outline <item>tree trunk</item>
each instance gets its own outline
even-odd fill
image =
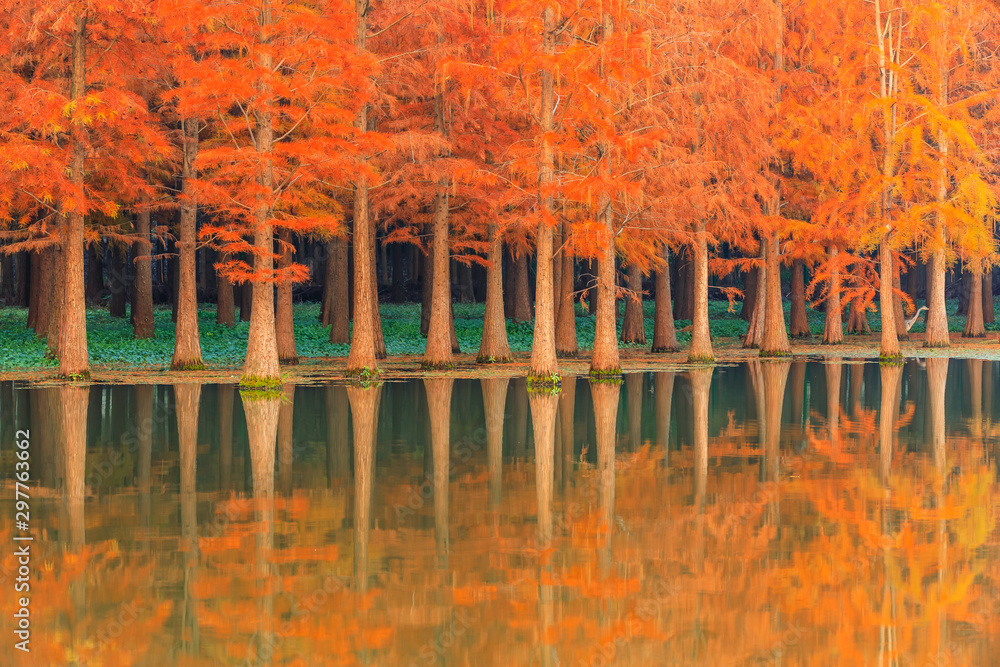
[[[511,276],[511,281],[513,286],[511,319],[516,322],[526,322],[532,319],[532,309],[529,284],[528,258],[526,252],[520,252],[513,262],[513,272]]]
[[[489,245],[487,251],[488,266],[486,270],[487,286],[482,340],[477,359],[478,363],[508,362],[512,357],[506,327],[506,320],[504,315],[503,274],[503,244],[495,223],[491,223],[488,227]]]
[[[59,377],[89,377],[89,361],[86,332],[86,313],[85,309],[83,263],[84,235],[84,210],[77,206],[72,211],[64,212],[66,232],[62,242],[63,270],[58,283],[62,307],[57,306],[60,316],[58,345]],[[76,103],[86,95],[85,72],[85,47],[86,17],[76,18],[76,24],[72,40],[72,75],[70,89],[70,101]],[[72,156],[70,170],[72,186],[79,192],[83,192],[86,149],[83,136],[84,128],[75,122],[71,124],[70,137]]]
[[[792,338],[810,338],[812,334],[809,327],[807,312],[804,277],[804,266],[802,260],[793,260],[792,275],[790,324]]]
[[[853,299],[850,306],[847,327],[848,334],[871,334],[871,329],[867,317],[867,308],[863,307],[862,302],[862,297],[858,296]]]
[[[561,304],[562,289],[561,284],[563,263],[562,259],[566,253],[566,249],[564,245],[563,230],[564,225],[560,225],[553,228],[553,243],[554,251],[552,272],[553,278],[553,297],[555,326],[558,327],[558,317]],[[557,335],[557,351],[558,349],[558,332]]]
[[[150,239],[151,225],[150,212],[148,207],[149,199],[144,196],[136,215],[137,235],[139,239],[133,243],[133,268],[134,274],[132,323],[134,331],[134,337],[138,339],[149,339],[155,337],[154,326],[152,291],[152,264]]]
[[[238,287],[240,302],[240,321],[249,322],[251,318],[252,304],[252,288],[251,284],[247,282],[243,282]]]
[[[568,241],[570,234],[570,224],[564,221],[562,238],[564,243],[561,258],[562,266],[561,270],[560,293],[557,303],[556,344],[557,355],[561,357],[576,357],[578,350],[575,304],[574,298],[575,276],[574,258],[569,252]]]
[[[644,325],[644,318],[642,284],[642,275],[637,265],[632,265],[628,267],[627,279],[628,289],[630,293],[627,297],[623,321],[621,339],[623,343],[646,344],[646,339]]]
[[[261,190],[260,202],[255,206],[253,237],[253,267],[255,275],[263,278],[252,283],[252,300],[247,349],[241,384],[252,388],[276,389],[281,384],[274,310],[275,288],[270,279],[274,269],[274,231],[272,225],[272,201],[274,182],[272,158],[274,131],[272,110],[266,105],[256,112],[256,149],[260,159],[257,176],[258,184]],[[263,71],[270,71],[274,58],[267,46],[272,18],[270,4],[265,2],[260,13],[259,37],[263,46],[258,57]],[[260,96],[270,103],[273,92],[267,83],[260,83]]]
[[[324,244],[325,253],[323,285],[319,318],[320,322],[323,326],[330,326],[333,318],[333,307],[334,283],[336,266],[335,261],[335,239],[329,239]]]
[[[488,478],[488,496],[490,508],[498,508],[501,500],[503,427],[505,419],[505,408],[509,378],[482,378],[481,383],[485,417]]]
[[[171,366],[171,370],[200,370],[204,368],[199,337],[195,256],[196,250],[196,221],[197,203],[191,181],[198,176],[194,166],[198,149],[198,119],[185,119],[183,123],[183,148],[182,189],[180,205],[180,232],[177,244],[179,267],[179,275],[174,355]]]
[[[593,350],[590,370],[591,376],[610,375],[620,374],[621,368],[617,336],[616,307],[616,257],[612,214],[609,200],[606,195],[602,195],[598,207],[598,217],[601,224],[605,244],[598,258],[597,297]]]
[[[655,281],[655,295],[654,328],[652,348],[652,353],[678,352],[681,348],[676,335],[672,303],[670,280],[669,247],[663,245],[661,251],[664,262],[663,266],[657,271]]]
[[[222,273],[217,271],[217,315],[216,319],[217,323],[229,327],[235,326],[236,320],[235,297],[235,292],[233,283],[226,277]],[[220,255],[220,263],[229,260],[228,255]]]
[[[554,178],[554,150],[550,142],[550,134],[554,131],[555,98],[554,63],[557,26],[554,8],[547,5],[542,9],[542,54],[544,58],[541,74],[540,107],[539,111],[541,144],[539,156],[538,201],[541,214],[536,236],[536,255],[537,259],[535,293],[536,304],[529,377],[537,384],[549,385],[558,383],[558,364],[555,341],[555,304],[553,296],[553,195],[548,190]]]
[[[100,305],[105,287],[104,280],[103,245],[101,241],[89,243],[87,246],[87,269],[85,297],[86,303],[92,306],[96,306]]]
[[[743,320],[749,322],[754,311],[756,300],[759,268],[753,268],[745,273],[744,294],[740,316]]]
[[[51,248],[52,258],[52,275],[47,285],[47,291],[43,298],[50,302],[50,311],[47,329],[44,333],[48,350],[46,354],[51,358],[60,359],[61,332],[63,325],[63,315],[67,300],[65,290],[59,287],[64,284],[66,274],[65,241]],[[65,215],[60,225],[64,228],[68,226]],[[80,283],[84,278],[80,276]]]
[[[420,329],[421,335],[425,337],[428,335],[430,319],[430,314],[432,306],[433,282],[433,269],[432,248],[429,246],[427,255],[423,259],[421,266],[421,310]]]
[[[693,248],[694,262],[694,275],[691,283],[693,292],[692,339],[688,357],[688,362],[711,362],[715,359],[712,347],[709,327],[708,304],[708,253],[705,221],[700,221],[697,226],[696,237]]]
[[[679,255],[677,264],[678,274],[674,313],[676,320],[687,320],[693,322],[694,312],[694,273],[695,265],[693,249],[688,249],[683,255]]]
[[[555,323],[554,304],[552,296],[552,227],[544,221],[539,224],[537,240],[536,304],[529,377],[533,378],[534,383],[550,384],[554,381],[558,381],[558,363],[555,345]],[[547,205],[551,208],[551,202]]]
[[[760,348],[760,356],[781,356],[790,354],[791,350],[785,324],[781,289],[779,247],[779,242],[776,233],[772,235],[764,241],[766,250],[766,285],[764,327]]]
[[[371,231],[369,254],[371,269],[369,273],[370,281],[370,292],[372,296],[371,323],[373,334],[375,354],[376,360],[387,359],[387,353],[381,324],[379,298],[379,290],[377,280],[376,262],[377,254],[377,241],[376,226],[369,208],[368,220]]]
[[[993,296],[993,269],[990,265],[983,273],[982,298],[982,304],[984,324],[991,324],[995,323],[995,310]]]
[[[598,293],[597,286],[597,265],[598,263],[596,259],[587,260],[586,287],[587,312],[592,315],[597,312],[597,297]]]
[[[894,315],[893,282],[893,274],[895,269],[890,242],[891,232],[886,232],[882,237],[879,248],[880,270],[880,284],[879,293],[881,314],[882,318],[880,352],[880,359],[896,360],[901,358],[901,353]]]
[[[298,365],[298,360],[294,328],[292,282],[288,280],[278,280],[277,285],[275,332],[279,364]],[[279,232],[278,270],[286,270],[291,266],[293,249],[290,230],[284,229]]]
[[[332,344],[347,344],[351,342],[350,329],[350,320],[351,306],[349,274],[348,266],[349,262],[349,251],[347,239],[337,238],[332,243],[333,253],[328,256],[328,262],[333,262],[333,283],[331,300],[330,329],[329,339]]]
[[[766,310],[767,267],[766,262],[767,253],[766,246],[766,240],[762,239],[760,243],[759,255],[760,265],[754,269],[754,285],[755,293],[750,302],[745,308],[749,307],[748,320],[748,330],[743,340],[742,347],[748,349],[759,348],[763,339]]]
[[[837,247],[832,245],[827,249],[831,264],[828,295],[825,304],[825,324],[822,344],[831,345],[836,345],[843,343],[843,332],[841,290],[841,279],[839,270],[836,266],[836,262],[839,251]]]
[[[377,293],[372,290],[374,283],[372,260],[374,255],[372,226],[369,218],[368,185],[366,178],[363,174],[355,181],[354,194],[354,225],[353,230],[354,252],[354,322],[352,340],[346,368],[346,376],[366,380],[378,376],[376,333],[374,327],[377,316]],[[355,26],[355,47],[362,52],[366,50],[368,0],[355,0],[356,21]],[[354,124],[359,131],[367,131],[367,106],[361,106]]]
[[[983,318],[983,307],[982,287],[983,283],[982,264],[981,259],[970,259],[967,264],[967,270],[971,279],[971,289],[968,310],[964,329],[962,334],[964,338],[984,338],[986,334]]]
[[[406,247],[401,244],[395,244],[392,251],[392,268],[391,301],[398,303],[404,303],[406,300],[406,287],[404,279],[404,255],[406,251]]]
[[[446,178],[438,182],[435,198],[433,225],[433,239],[431,249],[432,278],[431,301],[427,339],[425,351],[421,364],[424,369],[450,369],[453,365],[452,347],[451,340],[453,327],[451,289],[447,182]]]
[[[15,305],[15,294],[16,290],[15,275],[15,267],[16,259],[19,254],[12,254],[8,255],[0,255],[0,298],[6,306],[11,306]]]
[[[31,301],[33,305],[29,306],[29,314],[28,325],[34,328],[36,335],[40,338],[44,338],[48,332],[50,319],[52,313],[51,284],[54,272],[54,248],[50,247],[39,251],[32,253]]]
[[[39,295],[44,286],[43,274],[48,254],[48,250],[39,250],[28,253],[29,274],[28,287],[28,306],[27,327],[33,329],[37,333],[45,330],[37,325],[40,307],[48,308],[48,299],[40,299]]]
[[[109,273],[109,284],[111,295],[109,302],[109,314],[113,317],[124,318],[127,314],[127,293],[130,276],[126,275],[128,254],[127,247],[117,243],[113,243],[108,245],[112,261]]]
[[[971,277],[967,270],[955,268],[960,284],[957,315],[966,315],[968,311],[969,300],[971,289]]]

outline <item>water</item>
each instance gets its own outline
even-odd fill
[[[0,384],[1,542],[31,534],[31,655],[14,650],[15,558],[5,547],[2,664],[87,665],[987,665],[1000,663],[1000,543],[997,532],[1000,371],[992,361],[930,359],[888,370],[871,363],[753,363],[699,371],[627,375],[620,387],[567,377],[561,396],[528,396],[524,379],[395,381],[368,391],[336,385],[287,387],[284,400],[245,402],[232,387],[213,385],[56,387]],[[26,533],[14,527],[15,429],[30,429],[30,527]]]

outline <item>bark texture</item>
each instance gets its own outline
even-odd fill
[[[495,223],[488,226],[489,243],[487,254],[488,265],[486,269],[487,286],[482,340],[477,359],[478,363],[506,362],[512,358],[506,327],[506,319],[504,315],[503,276],[503,251],[502,242]]]
[[[847,326],[848,333],[855,334],[870,334],[871,331],[867,316],[867,310],[862,304],[862,299],[860,296],[852,299],[849,311]]]
[[[136,233],[139,239],[133,243],[133,270],[134,274],[132,320],[134,337],[138,339],[154,338],[153,302],[152,297],[152,269],[150,235],[151,231],[151,223],[150,212],[148,208],[148,198],[143,198],[142,205],[136,213]]]
[[[794,260],[792,267],[791,303],[790,321],[791,335],[794,338],[808,338],[812,336],[809,326],[805,293],[804,266],[802,260]]]
[[[196,229],[197,199],[192,187],[192,181],[197,175],[194,165],[198,150],[198,119],[186,119],[182,122],[183,128],[182,174],[182,189],[180,203],[179,233],[176,245],[179,257],[179,273],[174,353],[171,364],[171,370],[200,370],[204,368],[199,333],[197,301],[196,266]]]
[[[433,222],[433,241],[431,247],[431,263],[432,283],[430,312],[426,347],[422,362],[424,368],[450,369],[453,365],[452,346],[452,335],[453,329],[449,245],[447,184],[439,184],[435,199]]]
[[[574,293],[575,285],[575,264],[573,256],[569,253],[568,242],[570,228],[568,223],[563,223],[563,250],[560,256],[562,265],[560,283],[560,293],[557,301],[556,344],[557,355],[561,357],[576,357],[578,350]]]
[[[288,280],[278,280],[277,285],[276,313],[275,326],[276,342],[280,364],[294,365],[298,364],[298,360],[294,330],[292,282]],[[279,232],[280,249],[278,255],[278,270],[287,269],[292,265],[292,255],[291,234],[288,230],[284,229]]]
[[[354,214],[353,227],[354,261],[354,323],[346,371],[348,377],[366,379],[378,376],[376,333],[374,327],[377,317],[377,290],[373,289],[375,282],[373,262],[374,255],[373,232],[370,217],[367,178],[363,175],[356,180],[354,187]],[[355,0],[355,47],[363,53],[366,49],[368,0]],[[355,126],[362,132],[367,131],[367,108],[362,106],[355,121]]]
[[[664,245],[661,252],[664,263],[661,268],[657,271],[655,280],[654,327],[652,349],[652,353],[676,352],[681,349],[676,334],[673,311],[670,278],[669,249]]]
[[[891,238],[891,232],[887,232],[882,238],[879,248],[880,270],[880,284],[879,295],[882,320],[880,346],[880,359],[901,359],[901,352],[896,328],[893,291],[893,275],[895,267],[890,244]]]
[[[708,253],[705,223],[700,221],[693,250],[694,258],[693,299],[694,308],[692,324],[692,340],[688,358],[688,362],[709,362],[714,361],[714,356],[709,328],[708,309]]]
[[[764,321],[766,316],[767,270],[767,260],[766,240],[761,240],[759,253],[760,265],[753,271],[754,278],[753,285],[754,295],[744,306],[744,310],[748,310],[748,329],[741,346],[748,349],[759,348],[763,339]],[[747,291],[752,287],[748,282]]]
[[[775,234],[765,241],[766,247],[766,280],[765,313],[763,331],[760,347],[760,356],[781,356],[790,354],[791,350],[785,323],[781,291],[779,250],[778,245],[779,241]]]
[[[630,294],[625,299],[626,303],[622,327],[621,341],[625,343],[646,344],[646,338],[644,324],[643,300],[642,287],[642,275],[638,266],[631,265],[628,269],[627,276],[627,286]]]
[[[56,351],[59,362],[59,377],[89,377],[89,358],[87,346],[83,256],[84,242],[84,218],[82,209],[76,208],[63,214],[65,227],[62,248],[62,271],[57,273],[58,297],[53,301],[59,316]],[[85,70],[85,39],[87,22],[85,17],[75,18],[75,27],[72,39],[72,53],[70,93],[70,100],[75,103],[86,95]],[[70,142],[72,147],[70,171],[72,185],[79,191],[83,191],[86,149],[83,135],[85,131],[81,124],[73,123],[70,130]]]
[[[982,302],[984,324],[991,324],[995,322],[995,309],[993,295],[993,267],[990,266],[983,271]]]
[[[980,259],[970,259],[967,265],[967,270],[971,278],[971,291],[965,325],[962,336],[966,338],[984,338],[986,334],[983,316],[983,286],[982,263]]]
[[[235,292],[233,283],[221,273],[217,272],[217,312],[216,323],[230,327],[235,326],[236,321]],[[226,261],[228,256],[223,255],[220,261]]]
[[[332,311],[330,315],[330,342],[336,344],[347,344],[351,342],[350,319],[352,309],[350,291],[350,284],[348,272],[349,254],[348,241],[339,237],[332,242],[333,252],[328,258],[328,262],[333,262],[333,281],[331,301]]]
[[[828,293],[825,303],[825,322],[823,340],[823,344],[830,345],[842,344],[843,340],[843,328],[841,294],[841,279],[839,270],[836,266],[836,259],[840,249],[832,245],[828,249],[828,255],[833,266],[830,273]]]
[[[621,369],[617,336],[616,307],[616,285],[615,254],[612,214],[609,201],[604,196],[599,205],[599,219],[602,223],[605,245],[598,258],[597,279],[597,295],[593,349],[590,370],[591,374],[618,374]]]

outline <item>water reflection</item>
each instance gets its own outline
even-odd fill
[[[560,394],[528,394],[523,378],[454,379],[438,377],[373,387],[291,386],[261,400],[224,385],[23,387],[0,382],[0,431],[31,427],[33,487],[33,664],[496,664],[992,664],[998,661],[1000,550],[994,361],[930,359],[893,367],[845,359],[825,363],[779,360],[674,373],[636,373],[615,384],[566,377]],[[13,494],[7,494],[0,538],[12,543]],[[14,458],[3,454],[4,479],[13,478]],[[2,563],[10,581],[15,563],[9,554]]]

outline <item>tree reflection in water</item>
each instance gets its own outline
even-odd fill
[[[899,367],[830,359],[823,363],[780,360],[661,373],[613,384],[565,381],[562,395],[527,394],[523,380],[431,378],[376,387],[296,386],[293,404],[276,396],[235,402],[231,386],[120,387],[110,403],[99,386],[10,387],[33,432],[33,661],[65,665],[68,650],[78,664],[394,664],[821,664],[994,664],[1000,632],[1000,551],[997,453],[1000,431],[993,423],[993,361],[929,359]],[[0,523],[0,538],[11,542],[14,526]],[[127,405],[129,424],[115,422]],[[10,634],[10,614],[0,624]]]

